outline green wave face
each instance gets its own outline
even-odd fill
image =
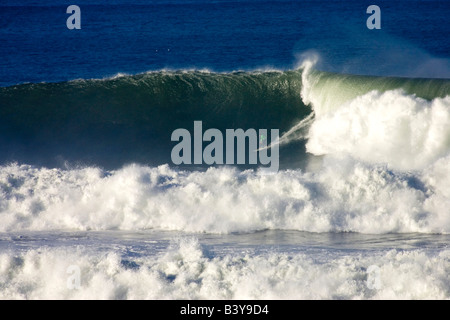
[[[450,80],[376,77],[336,74],[313,70],[307,77],[309,91],[302,90],[302,70],[281,72],[239,72],[222,74],[201,72],[157,72],[99,80],[78,80],[69,82],[28,84],[0,88],[0,164],[13,161],[50,166],[62,166],[66,160],[70,162],[116,168],[131,162],[154,165],[170,163],[171,150],[176,143],[171,141],[171,134],[175,129],[186,128],[192,133],[194,121],[203,121],[203,129],[216,128],[223,132],[227,129],[279,129],[281,135],[310,115],[313,106],[316,116],[339,107],[343,103],[372,90],[384,91],[401,88],[406,92],[429,100],[450,94]],[[307,157],[304,140],[282,146],[280,150],[280,167],[295,167]]]
[[[300,99],[301,75],[299,71],[239,73],[222,74],[198,72],[159,72],[101,80],[83,80],[60,83],[27,84],[0,89],[0,145],[2,162],[16,160],[41,163],[51,166],[58,165],[62,159],[117,168],[127,162],[139,162],[153,165],[170,162],[170,151],[174,144],[171,140],[171,133],[179,127],[193,131],[193,122],[197,120],[203,121],[203,128],[232,129],[279,129],[284,132],[310,112]]]
[[[402,89],[407,94],[414,95],[427,100],[431,100],[435,98],[443,98],[450,94],[450,80],[446,79],[427,79],[413,78],[391,77],[382,77],[355,75],[340,74],[316,71],[312,71],[308,76],[308,80],[310,83],[310,88],[306,94],[306,99],[314,105],[316,114],[321,114],[336,109],[344,103],[369,92],[375,90],[382,92],[398,89]]]

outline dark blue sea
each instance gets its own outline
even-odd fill
[[[450,299],[450,50],[450,2],[429,0],[389,1],[343,1],[169,0],[21,1],[3,0],[0,4],[0,299],[251,299]],[[238,137],[228,139],[229,133],[244,134],[242,149]],[[262,159],[270,154],[270,166]]]
[[[198,0],[181,1],[147,0],[133,1],[118,0],[106,1],[75,1],[81,10],[81,30],[68,30],[66,8],[73,3],[69,1],[21,1],[3,0],[1,6],[0,32],[1,48],[0,85],[6,86],[29,82],[34,83],[110,77],[119,73],[132,74],[162,70],[207,70],[218,72],[247,71],[270,68],[289,70],[296,67],[301,54],[313,50],[321,54],[321,67],[328,71],[391,76],[448,77],[448,57],[450,52],[448,15],[450,10],[448,1],[377,1],[381,10],[381,30],[371,30],[366,27],[367,8],[374,1],[226,1],[206,1]]]

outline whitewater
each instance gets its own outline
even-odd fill
[[[298,70],[224,73],[164,71],[106,79],[19,85],[0,89],[0,100],[3,106],[13,105],[21,115],[34,115],[39,121],[25,121],[2,109],[2,146],[7,150],[0,168],[0,299],[377,299],[450,299],[450,80],[376,77],[331,73],[315,70],[314,61],[306,61]],[[280,127],[280,170],[275,174],[262,174],[258,168],[241,168],[233,166],[197,167],[176,167],[169,162],[167,131],[192,123],[186,114],[201,115],[209,127],[224,128],[232,123],[238,127]],[[74,265],[81,269],[80,287],[75,289],[67,287],[68,268]],[[113,145],[107,134],[130,128],[138,133]],[[23,145],[33,144],[50,163],[36,158]],[[134,105],[125,112],[120,106],[106,103],[114,100],[126,105],[133,99]],[[47,101],[40,109],[33,108],[33,96]],[[152,133],[152,148],[143,150],[148,132]],[[132,158],[142,150],[147,162]],[[51,137],[45,132],[49,125],[57,134]],[[77,113],[70,102],[78,96]],[[13,144],[7,139],[21,132]],[[89,147],[73,141],[89,141]]]

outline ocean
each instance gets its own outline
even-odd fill
[[[450,3],[445,0],[373,1],[137,0],[16,1],[2,0],[0,10],[0,299],[215,300],[366,300],[370,299],[445,300],[450,298],[450,27]]]

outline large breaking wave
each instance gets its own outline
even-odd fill
[[[57,83],[24,84],[0,89],[0,162],[18,161],[22,163],[42,165],[49,167],[62,167],[66,162],[101,166],[108,169],[116,169],[127,163],[137,163],[155,165],[170,163],[171,133],[178,128],[185,128],[192,131],[194,121],[201,120],[204,128],[231,129],[267,129],[276,128],[285,133],[314,112],[314,116],[324,120],[316,124],[324,124],[331,130],[341,129],[348,121],[365,122],[374,117],[374,105],[383,104],[386,110],[380,110],[393,127],[396,121],[403,121],[400,112],[408,113],[413,104],[417,114],[406,120],[406,125],[418,126],[412,123],[421,117],[429,124],[424,133],[435,130],[446,123],[431,123],[432,119],[446,116],[450,86],[450,80],[371,77],[336,74],[314,71],[306,68],[292,71],[216,73],[193,71],[171,72],[165,71],[97,80],[79,80]],[[301,158],[305,157],[304,144],[292,146],[285,145],[280,152],[281,167],[295,167]],[[322,140],[328,140],[336,133],[319,132],[315,128],[313,140],[319,145],[309,148],[312,153],[328,153]],[[393,144],[412,143],[417,141],[402,141],[410,138],[397,132],[384,131]],[[362,96],[366,101],[357,101],[360,110],[343,104]],[[386,92],[387,96],[364,96],[375,89],[379,94]],[[420,141],[423,145],[417,149],[417,154],[433,143]],[[324,122],[330,117],[334,117],[341,126]],[[351,114],[353,118],[336,119],[344,112]],[[431,110],[431,115],[420,115],[421,110]],[[351,135],[347,141],[331,142],[344,145],[352,140]],[[387,105],[378,99],[388,99],[391,103]],[[448,135],[448,131],[443,131],[441,135]],[[388,93],[395,89],[404,90]],[[411,127],[414,132],[419,128]]]
[[[317,232],[350,232],[373,233],[405,232],[450,233],[450,81],[443,79],[419,79],[354,76],[315,71],[305,64],[301,70],[280,72],[242,72],[222,74],[203,72],[158,72],[100,80],[82,80],[60,83],[27,84],[0,89],[0,139],[3,165],[0,169],[0,201],[1,231],[73,229],[78,230],[129,230],[154,229],[220,233],[241,232],[270,229],[287,229]],[[257,170],[227,167],[185,171],[170,165],[170,133],[177,128],[192,128],[193,120],[202,120],[205,128],[279,128],[282,133],[280,155],[281,170],[275,175],[260,175]],[[61,167],[68,160],[71,166]]]

